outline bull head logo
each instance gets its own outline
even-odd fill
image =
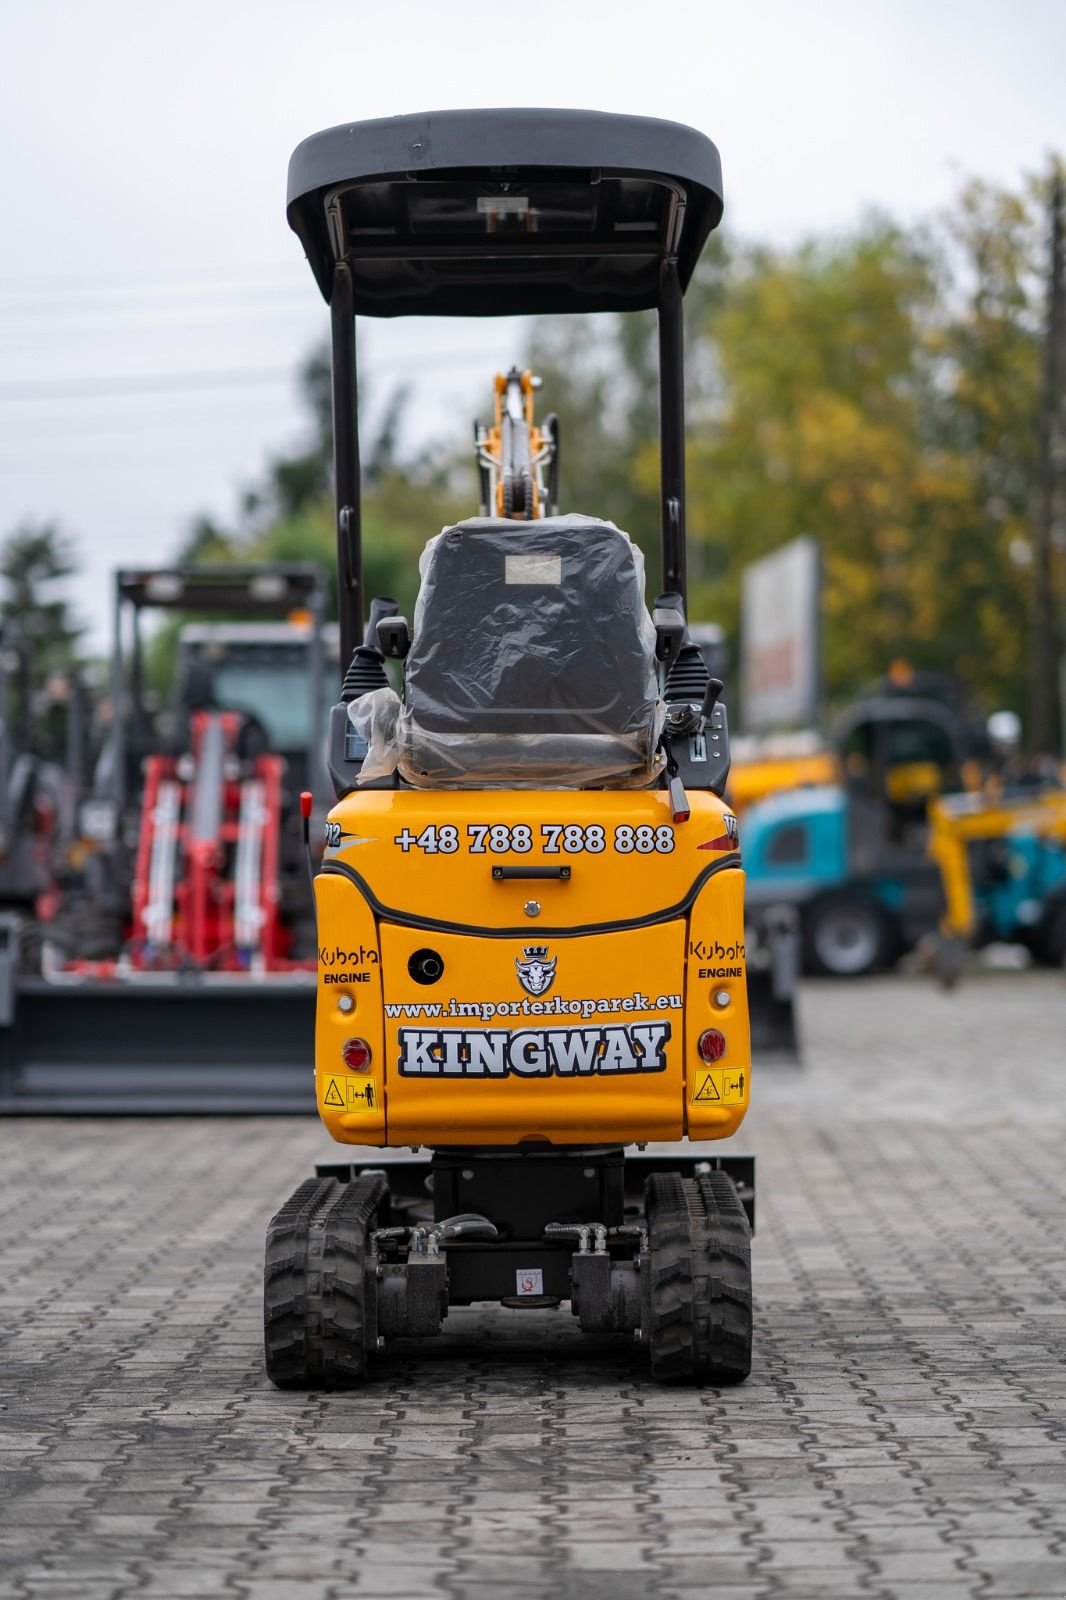
[[[524,989],[532,996],[538,997],[549,990],[555,978],[557,958],[548,959],[548,947],[541,946],[523,947],[523,959],[516,958],[515,964],[518,978]]]

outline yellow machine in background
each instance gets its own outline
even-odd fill
[[[905,671],[899,663],[885,679],[843,711],[833,724],[825,752],[795,751],[777,764],[742,764],[731,771],[729,796],[743,820],[749,919],[772,908],[791,908],[799,923],[806,971],[854,978],[891,965],[935,931],[943,908],[939,876],[927,853],[927,806],[939,796],[977,783],[989,753],[987,731],[955,683],[939,675]],[[756,779],[770,792],[742,808],[739,798],[753,793]],[[792,778],[796,787],[773,790],[771,784]]]
[[[268,1229],[264,1304],[267,1373],[282,1388],[358,1383],[383,1340],[437,1333],[451,1307],[489,1301],[522,1311],[569,1306],[583,1331],[637,1336],[658,1379],[737,1382],[751,1370],[753,1159],[675,1150],[674,1141],[719,1141],[736,1131],[748,1106],[751,1076],[741,866],[736,818],[723,798],[730,765],[726,710],[685,619],[683,292],[722,209],[719,155],[704,136],[674,124],[581,112],[445,112],[331,129],[304,142],[290,162],[289,215],[331,309],[342,683],[330,720],[327,760],[336,793],[316,885],[319,942],[315,1072],[319,1113],[334,1139],[369,1155],[321,1165],[276,1214]],[[514,369],[496,379],[494,426],[475,433],[483,512],[428,539],[412,624],[381,598],[363,619],[353,315],[558,313],[650,309],[659,313],[662,591],[648,608],[642,552],[624,531],[590,514],[558,515],[558,426],[534,420],[532,374]],[[414,1147],[383,1165],[374,1149]]]
[[[928,852],[940,870],[946,906],[940,925],[939,969],[942,980],[952,984],[959,975],[962,953],[982,931],[989,937],[1024,940],[1038,960],[1060,966],[1066,957],[1066,790],[1056,788],[1004,795],[993,783],[980,793],[946,796],[930,803]],[[974,870],[974,847],[997,846],[997,857],[978,894]]]
[[[825,737],[813,730],[736,741],[728,795],[738,815],[768,797],[798,788],[855,783],[878,784],[891,805],[919,805],[952,788],[976,790],[984,779],[981,763],[970,754],[979,738],[977,722],[957,686],[945,677],[913,670],[905,661],[894,661],[885,676],[846,707]],[[942,726],[954,724],[953,737],[933,759],[927,754],[901,760],[898,750],[886,761],[886,752],[873,750],[870,735],[879,722],[897,719],[912,706],[916,724],[927,723],[934,712]]]
[[[772,795],[797,788],[835,783],[839,781],[840,767],[836,753],[830,749],[819,749],[800,754],[754,754],[742,762],[733,762],[730,776],[729,797],[736,814],[741,817],[747,808]]]
[[[535,393],[541,382],[530,370],[511,369],[506,373],[496,373],[494,387],[494,420],[492,426],[475,425],[475,442],[481,492],[481,515],[529,520],[556,512],[558,508],[558,421],[551,413],[540,427],[535,420]]]

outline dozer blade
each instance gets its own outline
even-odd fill
[[[249,1115],[314,1113],[315,1103],[310,1041],[313,1037],[314,989],[310,984],[249,982],[128,984],[93,982],[63,985],[23,977],[0,1009],[0,1115]]]
[[[747,977],[752,1056],[754,1065],[770,1060],[799,1066],[802,1059],[796,1016],[796,988],[799,969],[800,941],[798,918],[792,907],[780,905],[766,908],[749,934],[754,934],[748,956]]]

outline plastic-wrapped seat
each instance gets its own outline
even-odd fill
[[[420,562],[421,585],[405,673],[405,696],[397,727],[398,766],[403,779],[418,787],[631,787],[651,782],[657,771],[656,745],[661,726],[655,659],[655,631],[644,601],[644,562],[638,547],[611,523],[575,514],[527,523],[475,518],[446,529],[428,544]]]

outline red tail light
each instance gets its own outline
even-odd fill
[[[347,1040],[342,1047],[342,1056],[347,1067],[354,1072],[362,1072],[368,1070],[371,1063],[372,1055],[370,1046],[364,1039],[356,1037]]]
[[[721,1059],[726,1050],[726,1039],[723,1033],[715,1028],[709,1028],[700,1034],[697,1044],[698,1054],[705,1063],[714,1063]]]

